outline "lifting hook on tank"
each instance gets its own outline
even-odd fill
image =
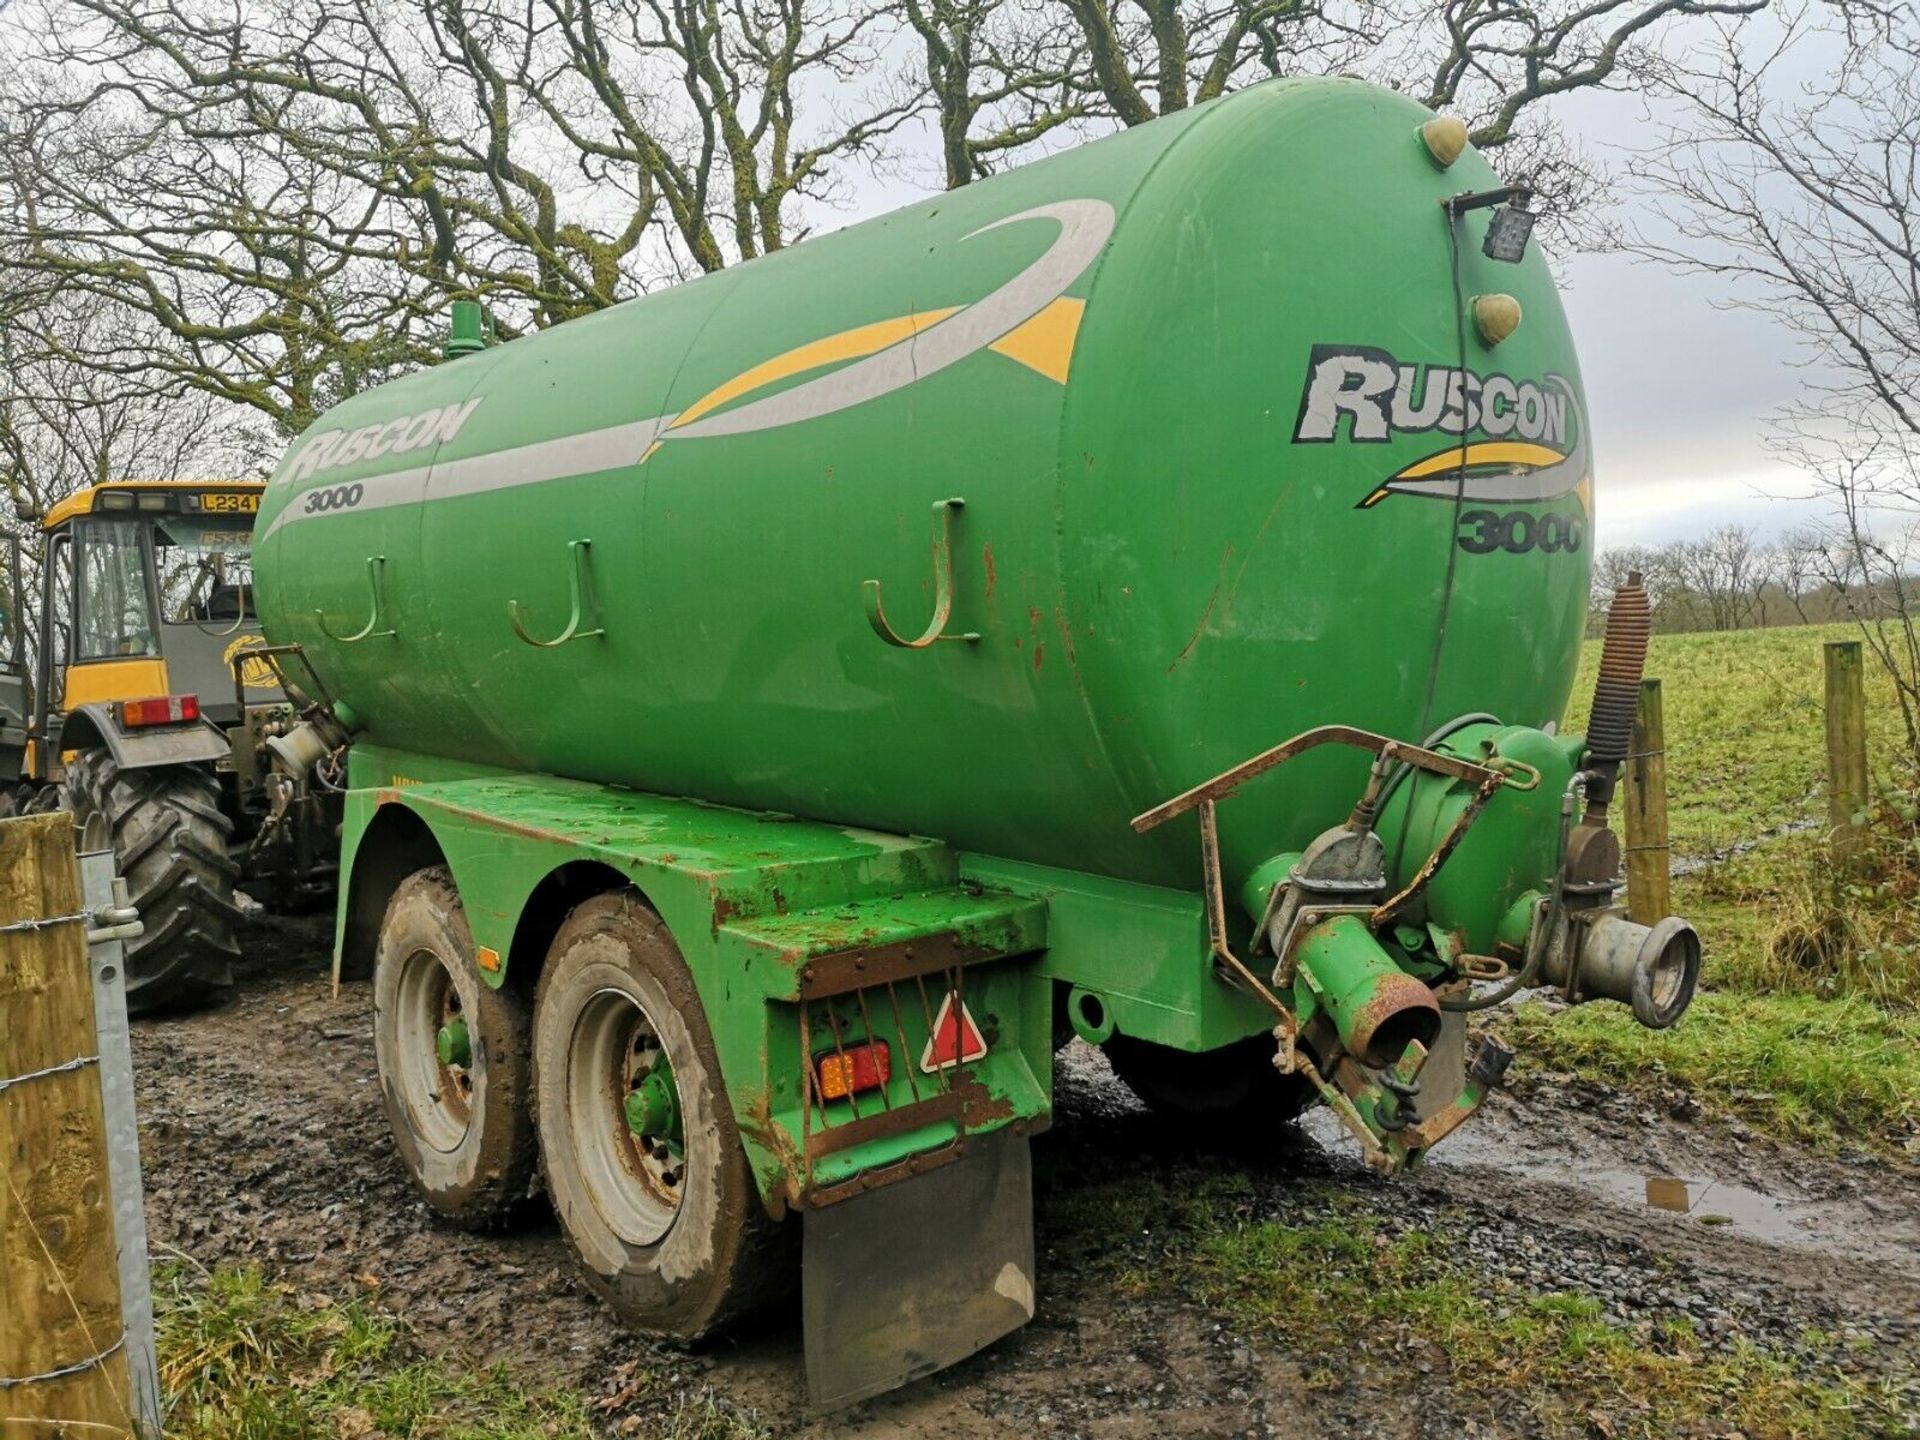
[[[366,623],[355,633],[348,635],[336,634],[327,623],[325,611],[317,607],[314,612],[319,627],[328,638],[343,644],[357,643],[370,638],[394,637],[397,633],[390,624],[381,629],[385,608],[384,575],[386,559],[384,555],[368,556],[366,564],[372,600],[371,613]]]
[[[925,631],[915,639],[904,638],[895,631],[884,615],[881,582],[875,578],[862,582],[862,595],[868,621],[877,636],[889,645],[902,648],[924,649],[939,640],[979,642],[979,633],[942,634],[951,616],[953,600],[953,577],[951,535],[952,517],[965,503],[961,497],[939,500],[932,506],[933,522],[932,556],[935,599],[933,615]]]
[[[570,575],[571,614],[565,629],[555,638],[548,640],[537,639],[526,629],[526,609],[516,600],[507,601],[508,617],[517,637],[529,645],[539,648],[557,648],[575,639],[605,636],[589,563],[591,540],[583,538],[569,542],[568,549],[572,564]],[[583,621],[591,621],[590,628],[582,628]]]

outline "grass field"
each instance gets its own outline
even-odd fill
[[[1824,644],[1830,641],[1860,639],[1857,626],[1833,625],[1654,637],[1646,674],[1662,681],[1672,836],[1676,856],[1694,861],[1794,826],[1824,823]],[[1892,686],[1869,654],[1866,661],[1870,759],[1880,779],[1891,779],[1890,761],[1904,740]],[[1567,729],[1583,729],[1601,647],[1588,641],[1566,717]]]
[[[1860,874],[1838,878],[1825,862],[1823,644],[1859,636],[1851,626],[1824,626],[1655,638],[1647,673],[1662,679],[1673,851],[1689,870],[1674,886],[1674,908],[1694,921],[1705,941],[1704,993],[1675,1031],[1649,1034],[1617,1007],[1595,1006],[1549,1019],[1535,1006],[1506,1022],[1531,1064],[1585,1071],[1630,1087],[1686,1086],[1709,1109],[1734,1113],[1784,1136],[1829,1145],[1851,1141],[1920,1155],[1920,928],[1915,919],[1916,834],[1898,799],[1878,811],[1874,852]],[[1903,735],[1891,685],[1868,655],[1869,760],[1877,782],[1895,794],[1911,794],[1911,780],[1896,773]],[[1581,726],[1599,647],[1589,644],[1567,721]]]
[[[601,1405],[574,1391],[540,1384],[504,1365],[475,1370],[427,1357],[405,1325],[367,1300],[302,1295],[250,1268],[207,1272],[175,1264],[154,1276],[162,1380],[171,1402],[166,1433],[177,1440],[359,1440],[587,1440],[611,1432],[625,1433],[618,1411],[640,1401],[654,1400],[667,1416],[645,1430],[651,1440],[769,1440],[766,1432],[713,1405],[709,1396],[664,1395],[662,1381],[643,1371],[622,1376],[616,1404]]]

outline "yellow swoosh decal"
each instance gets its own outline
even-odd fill
[[[1537,467],[1558,462],[1566,458],[1562,452],[1535,443],[1512,441],[1484,441],[1465,446],[1464,463],[1469,467],[1500,464]],[[1462,451],[1458,446],[1427,457],[1406,467],[1393,476],[1392,480],[1416,480],[1435,474],[1452,471],[1462,463]]]
[[[1062,297],[1055,300],[1037,315],[991,344],[988,348],[1031,369],[1037,373],[1062,385],[1066,384],[1077,335],[1085,310],[1085,300],[1073,297]]]
[[[669,430],[683,427],[735,399],[801,373],[873,354],[909,337],[956,313],[962,307],[949,307],[864,325],[810,342],[752,367],[707,393],[676,417]]]

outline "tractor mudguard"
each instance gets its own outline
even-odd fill
[[[122,727],[110,702],[102,701],[81,705],[64,717],[57,751],[61,754],[102,745],[121,768],[132,769],[216,761],[228,757],[232,748],[225,732],[204,718],[192,724],[131,731]]]

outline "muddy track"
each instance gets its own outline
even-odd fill
[[[1164,1248],[1152,1233],[1087,1233],[1050,1219],[1080,1190],[1159,1167],[1230,1168],[1249,1177],[1248,1215],[1301,1224],[1360,1211],[1391,1231],[1417,1227],[1448,1233],[1471,1263],[1532,1290],[1586,1292],[1618,1319],[1687,1316],[1717,1345],[1746,1338],[1787,1345],[1809,1325],[1857,1339],[1851,1364],[1871,1373],[1910,1368],[1920,1341],[1920,1211],[1914,1174],[1799,1154],[1728,1126],[1687,1120],[1684,1096],[1662,1114],[1637,1098],[1549,1076],[1499,1103],[1416,1177],[1384,1182],[1365,1173],[1321,1121],[1222,1151],[1182,1144],[1134,1102],[1096,1053],[1077,1045],[1062,1054],[1055,1129],[1035,1144],[1041,1310],[1028,1329],[914,1389],[825,1422],[805,1417],[797,1318],[791,1309],[697,1355],[661,1349],[623,1333],[579,1283],[551,1218],[499,1236],[472,1236],[434,1223],[411,1191],[388,1137],[373,1066],[368,987],[350,984],[336,1000],[325,977],[329,927],[319,920],[254,925],[234,1000],[210,1014],[137,1022],[135,1036],[152,1236],[159,1254],[255,1264],[306,1293],[373,1292],[431,1345],[473,1362],[512,1360],[529,1374],[608,1395],[646,1374],[641,1419],[686,1400],[739,1410],[778,1434],[939,1436],[1348,1434],[1395,1436],[1528,1433],[1526,1422],[1456,1398],[1441,1372],[1408,1374],[1417,1361],[1356,1344],[1336,1354],[1287,1355],[1235,1334],[1173,1283],[1143,1299],[1116,1275],[1152,1273]],[[1649,1211],[1641,1188],[1649,1172],[1692,1180],[1693,1215]]]

